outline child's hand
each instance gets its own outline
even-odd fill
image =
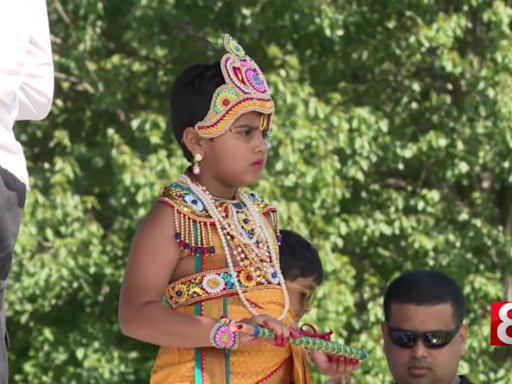
[[[239,331],[240,335],[240,343],[253,345],[257,344],[266,343],[279,347],[284,347],[288,344],[290,336],[296,338],[299,336],[296,330],[276,319],[266,315],[260,315],[251,318],[242,320],[237,324],[247,324],[253,326],[258,326],[272,330],[276,336],[275,340],[260,338],[255,338],[251,335],[243,331],[244,330]]]
[[[360,364],[358,360],[347,358],[342,356],[330,355],[320,351],[311,351],[311,357],[313,362],[318,369],[323,375],[331,377],[335,377],[345,375],[350,373],[360,368]]]

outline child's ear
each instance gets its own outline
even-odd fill
[[[197,153],[204,157],[203,139],[192,126],[185,129],[182,140],[187,148],[192,154],[194,157]]]

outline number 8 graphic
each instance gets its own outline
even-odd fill
[[[507,334],[507,329],[512,328],[512,318],[508,317],[508,312],[512,310],[512,303],[507,303],[500,308],[498,315],[501,322],[497,329],[497,334],[500,341],[508,345],[512,345],[512,337]]]

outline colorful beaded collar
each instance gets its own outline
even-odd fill
[[[161,189],[159,199],[157,200],[168,205],[174,209],[175,223],[176,230],[175,239],[182,250],[189,251],[194,255],[214,255],[216,252],[212,236],[212,230],[215,226],[215,221],[206,210],[204,202],[188,187],[178,182],[175,182]],[[257,208],[263,216],[269,214],[273,222],[277,232],[277,242],[281,243],[281,237],[279,233],[279,223],[277,213],[275,208],[267,204],[253,192],[248,195]],[[224,206],[228,205],[233,207],[238,210],[245,207],[239,200],[228,200],[217,198],[213,198],[216,203]],[[247,218],[237,214],[241,226],[247,225]]]

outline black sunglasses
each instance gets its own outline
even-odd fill
[[[426,348],[433,349],[439,349],[445,347],[451,342],[458,332],[461,326],[459,326],[451,330],[440,330],[424,332],[417,332],[401,329],[392,328],[388,326],[388,331],[389,337],[392,343],[400,348],[409,349],[413,348],[417,343],[420,338]]]

